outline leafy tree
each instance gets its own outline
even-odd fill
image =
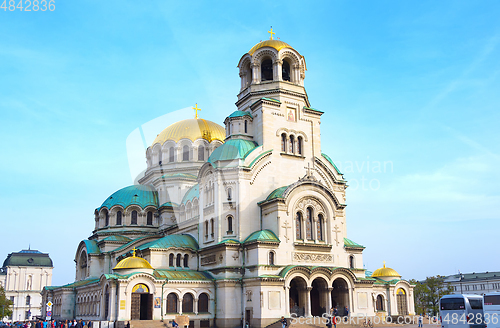
[[[409,281],[415,285],[414,292],[414,297],[416,312],[419,313],[430,313],[433,315],[437,315],[439,311],[439,300],[442,296],[447,295],[452,293],[453,288],[444,282],[445,277],[437,275],[438,276],[427,277],[424,281],[420,282],[413,280]]]
[[[7,299],[5,295],[5,291],[3,287],[1,285],[0,288],[0,308],[2,312],[2,316],[0,319],[4,318],[5,317],[9,317],[12,315],[12,311],[11,306],[13,303],[9,300],[11,299]]]

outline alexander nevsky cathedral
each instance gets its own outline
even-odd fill
[[[170,320],[180,315],[188,315],[190,327],[237,327],[247,323],[251,327],[264,327],[284,316],[319,316],[336,306],[341,316],[348,307],[350,316],[378,316],[414,314],[413,287],[394,270],[385,266],[371,273],[363,268],[363,246],[348,238],[345,193],[348,183],[329,156],[322,152],[320,126],[323,112],[312,107],[304,87],[306,68],[305,58],[287,43],[273,38],[271,32],[271,38],[257,44],[241,57],[238,64],[241,86],[234,111],[229,112],[222,125],[199,118],[196,106],[195,118],[173,123],[160,132],[145,153],[147,168],[136,184],[113,192],[94,212],[95,228],[88,239],[81,241],[76,251],[76,276],[74,282],[63,286],[44,288],[43,303],[52,302],[52,319],[79,319],[106,322],[106,327],[122,327],[128,320]]]

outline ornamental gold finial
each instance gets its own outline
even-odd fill
[[[136,257],[136,250],[135,246],[132,250],[132,256],[135,257]]]
[[[272,25],[270,31],[267,32],[270,33],[270,40],[273,40],[273,35],[277,33],[273,32]]]
[[[197,103],[194,105],[196,106],[191,108],[195,110],[195,119],[198,119],[198,111],[201,110],[201,109],[197,107]]]
[[[386,261],[383,261],[383,267],[386,268]]]

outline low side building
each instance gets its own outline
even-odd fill
[[[447,276],[444,281],[444,282],[453,287],[453,293],[458,294],[474,294],[483,295],[490,292],[500,292],[500,272],[496,271],[496,272],[465,273],[461,273],[453,275]]]
[[[41,315],[41,308],[42,302],[41,291],[46,286],[50,286],[52,282],[52,275],[53,263],[48,254],[35,250],[28,249],[18,252],[14,252],[8,255],[3,264],[0,276],[0,284],[5,290],[6,297],[13,302],[13,313],[10,318],[2,318],[11,321],[30,320]]]

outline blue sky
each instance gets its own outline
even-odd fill
[[[239,58],[258,42],[267,38],[271,24],[277,36],[305,55],[307,66],[305,85],[312,106],[325,112],[322,118],[322,140],[322,149],[339,165],[349,182],[347,216],[348,237],[366,246],[363,263],[371,271],[381,266],[384,260],[407,279],[461,272],[499,271],[497,239],[500,228],[499,154],[500,91],[500,3],[496,1],[369,1],[205,2],[56,0],[56,11],[36,12],[0,11],[0,157],[0,196],[2,235],[0,258],[30,246],[50,254],[55,264],[53,283],[57,285],[74,280],[74,254],[79,241],[88,237],[94,228],[93,211],[113,192],[132,183],[128,165],[126,139],[137,127],[171,112],[199,104],[202,117],[220,123],[233,111],[240,85],[237,67]]]

